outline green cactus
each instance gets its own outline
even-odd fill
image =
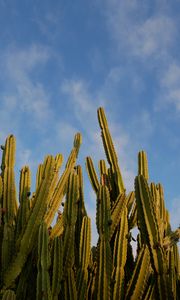
[[[50,232],[50,239],[52,239],[53,241],[54,238],[62,235],[64,231],[64,223],[63,214],[59,214],[56,224],[54,225]]]
[[[97,275],[95,290],[95,295],[96,299],[104,299],[102,300],[110,299],[111,291],[111,285],[112,263],[112,256],[110,244],[110,230],[111,220],[110,199],[109,192],[107,187],[101,184],[97,196],[97,205],[96,222],[97,228],[99,235],[98,260],[97,272],[96,277]]]
[[[150,276],[150,271],[149,273],[150,267],[150,256],[149,252],[148,247],[144,245],[141,249],[138,256],[134,271],[133,273],[127,289],[125,299],[130,299],[134,300],[139,299],[144,299],[144,292],[146,288],[147,284],[148,277]]]
[[[20,205],[18,209],[16,227],[16,239],[18,239],[18,238],[21,233],[23,229],[23,228],[27,222],[30,211],[30,198],[29,200],[30,193],[31,181],[31,177],[30,170],[28,166],[26,166],[21,169],[20,179],[19,194],[19,199]]]
[[[114,245],[113,260],[113,264],[114,268],[113,275],[114,282],[113,291],[113,300],[119,299],[123,299],[124,297],[125,275],[125,267],[127,256],[128,235],[128,222],[127,207],[125,207],[122,214],[120,221],[119,227],[116,233]]]
[[[6,140],[5,146],[3,150],[2,163],[1,167],[2,171],[1,178],[1,209],[3,209],[4,213],[1,213],[1,221],[3,225],[1,228],[2,243],[1,256],[1,276],[3,277],[6,270],[11,262],[14,251],[15,235],[15,226],[17,210],[17,201],[16,196],[15,177],[14,171],[15,159],[15,154],[16,142],[14,136],[10,135]]]
[[[113,143],[108,126],[106,117],[104,111],[102,107],[101,106],[98,110],[98,118],[101,129],[102,138],[105,152],[107,157],[107,159],[110,165],[112,172],[113,179],[116,184],[117,192],[117,196],[119,193],[123,193],[125,190],[123,181],[122,177],[118,163],[118,160]]]
[[[40,299],[50,300],[53,298],[52,297],[50,285],[50,279],[48,270],[49,270],[51,262],[50,259],[49,246],[48,248],[49,239],[48,230],[46,225],[44,222],[40,225],[39,229],[38,238],[38,263],[37,268],[38,266],[37,281],[37,285],[36,300],[42,300]]]
[[[129,198],[125,197],[125,194],[120,194],[117,198],[117,199],[114,204],[111,210],[111,222],[110,233],[110,239],[111,239],[115,231],[115,230],[119,223],[125,207],[126,207],[128,199]]]
[[[146,153],[145,151],[140,151],[138,154],[138,175],[143,175],[146,180],[148,181],[149,179],[148,164]]]
[[[52,264],[53,262],[52,277],[52,298],[53,300],[57,300],[60,292],[62,279],[63,277],[63,245],[62,236],[58,237],[55,237],[53,241],[53,259]]]
[[[15,138],[11,134],[6,140],[5,146],[1,147],[3,151],[0,179],[0,299],[9,299],[26,300],[39,299],[56,300],[60,299],[71,300],[83,299],[122,300],[135,299],[151,300],[180,299],[180,261],[177,243],[180,237],[180,228],[172,232],[169,213],[166,208],[162,184],[149,183],[148,165],[146,153],[142,150],[138,155],[138,175],[135,179],[135,190],[126,195],[125,189],[118,161],[103,108],[98,108],[98,116],[106,156],[109,165],[103,160],[99,160],[99,179],[91,157],[86,157],[86,166],[92,187],[97,197],[96,208],[96,223],[98,235],[97,245],[91,248],[91,223],[85,207],[83,175],[81,165],[75,166],[82,138],[79,133],[75,135],[73,148],[69,156],[64,170],[59,179],[59,170],[62,164],[63,158],[61,154],[54,156],[47,156],[43,164],[39,165],[36,176],[36,188],[30,198],[31,178],[29,166],[23,167],[20,174],[19,195],[19,207],[16,197],[14,166],[15,162]],[[132,229],[138,227],[137,246],[136,256],[134,259],[131,242],[134,239]],[[56,223],[53,219],[57,215]],[[58,208],[62,205],[61,212]]]
[[[16,295],[15,295],[14,291],[10,290],[6,290],[3,295],[2,300],[16,300]]]
[[[14,171],[15,159],[15,155],[16,143],[15,139],[13,135],[11,135],[7,137],[4,150],[3,151],[2,164],[1,166],[2,172],[3,192],[3,208],[7,211],[4,215],[4,222],[6,222],[10,224],[14,224],[14,220],[16,216],[17,212],[17,202],[16,195],[15,176]]]
[[[67,270],[67,280],[65,282],[64,294],[64,298],[62,299],[67,300],[77,300],[78,296],[77,298],[77,291],[76,287],[75,280],[74,270],[71,268]]]
[[[91,240],[91,223],[90,218],[84,215],[82,223],[80,239],[79,252],[79,259],[80,265],[77,276],[77,285],[78,297],[80,300],[87,299],[88,287],[88,267],[90,262],[91,246],[90,248]]]
[[[26,261],[28,255],[31,251],[37,235],[39,225],[41,222],[47,208],[48,199],[52,194],[51,185],[53,180],[54,170],[54,164],[55,164],[53,156],[47,156],[44,162],[44,169],[43,173],[42,180],[36,193],[35,199],[35,203],[31,213],[20,243],[19,251],[18,252],[12,263],[6,272],[4,276],[4,286],[8,288],[17,277],[20,273]]]
[[[63,215],[64,221],[64,225],[65,229],[63,235],[64,241],[63,252],[64,274],[65,277],[69,268],[70,269],[71,269],[73,265],[74,261],[75,231],[75,226],[77,218],[77,207],[79,194],[78,183],[78,177],[75,171],[70,174],[68,182],[67,193],[65,205]]]
[[[169,277],[167,274],[167,264],[166,255],[165,251],[163,247],[163,241],[162,232],[158,222],[155,207],[154,201],[146,180],[142,175],[138,175],[135,180],[135,185],[136,197],[138,213],[139,224],[139,228],[142,234],[143,239],[148,246],[151,256],[151,260],[152,266],[156,275],[156,281],[159,299],[171,299],[172,294],[169,288]]]
[[[93,162],[91,158],[92,157],[87,157],[86,160],[86,166],[90,181],[91,181],[91,184],[96,194],[97,194],[99,188],[99,184],[98,177],[95,170]]]
[[[75,136],[74,141],[74,147],[71,152],[67,162],[65,170],[62,175],[58,182],[58,183],[55,189],[48,208],[49,208],[45,216],[45,221],[48,227],[50,226],[54,218],[55,214],[59,207],[61,203],[66,191],[66,187],[68,179],[70,173],[73,169],[75,165],[76,159],[78,154],[82,139],[80,134],[78,132]]]

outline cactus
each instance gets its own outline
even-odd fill
[[[65,170],[59,180],[55,190],[54,191],[53,196],[49,205],[49,208],[45,216],[45,220],[47,224],[48,228],[50,226],[52,221],[53,221],[55,214],[61,203],[62,199],[65,194],[65,186],[66,188],[68,178],[70,173],[74,167],[81,143],[81,136],[78,132],[75,136],[74,141],[74,147],[71,152],[67,161]]]
[[[75,262],[75,226],[77,218],[77,214],[78,208],[77,209],[79,193],[78,182],[78,178],[77,174],[74,170],[69,176],[67,190],[66,200],[63,214],[64,218],[64,225],[65,229],[63,235],[63,269],[64,291],[64,295],[65,299],[77,299],[77,290],[74,278],[75,277],[74,272],[73,266]]]
[[[11,266],[9,267],[4,276],[4,286],[8,288],[17,277],[20,273],[26,261],[26,259],[32,248],[35,241],[39,225],[41,222],[47,207],[48,197],[51,197],[52,192],[51,189],[51,184],[53,180],[54,170],[54,158],[48,155],[44,162],[44,167],[42,179],[41,183],[36,193],[35,199],[35,203],[22,237],[19,250]]]
[[[86,157],[86,166],[90,181],[97,198],[96,205],[96,224],[98,235],[97,245],[91,248],[91,222],[85,207],[83,175],[81,165],[75,165],[81,143],[81,136],[78,132],[75,136],[73,148],[60,178],[59,173],[63,160],[62,154],[58,154],[54,157],[48,155],[42,164],[39,164],[36,175],[36,187],[31,196],[31,176],[29,167],[25,166],[21,169],[19,185],[19,204],[17,203],[14,171],[15,157],[15,139],[12,134],[6,139],[5,146],[0,147],[3,151],[0,179],[0,299],[32,300],[37,299],[57,300],[62,299],[68,300],[87,299],[93,300],[140,299],[150,300],[163,299],[180,299],[180,262],[177,244],[180,236],[180,228],[172,231],[170,223],[170,217],[165,205],[163,186],[149,181],[147,154],[143,151],[138,153],[138,171],[135,180],[135,191],[131,191],[127,196],[114,146],[103,108],[98,108],[98,117],[107,161],[100,159],[99,164],[99,179],[93,161],[90,157]],[[132,229],[138,228],[137,245],[136,255],[133,257],[131,241],[134,240]]]
[[[50,279],[48,270],[49,270],[51,264],[49,250],[48,245],[49,239],[47,227],[45,223],[42,223],[39,228],[38,239],[38,264],[37,283],[37,287],[36,300],[44,299],[47,300],[51,300],[52,298],[50,284]]]
[[[138,154],[138,175],[143,175],[146,180],[148,181],[149,178],[148,165],[146,153],[144,151],[140,151]]]
[[[124,297],[125,276],[125,267],[127,256],[128,235],[128,222],[127,207],[125,207],[123,211],[118,230],[117,230],[115,239],[114,248],[113,258],[114,262],[113,261],[114,271],[114,281],[113,296],[113,300],[119,299],[123,299]]]
[[[115,151],[111,136],[109,130],[105,114],[103,109],[102,107],[98,109],[98,118],[101,129],[102,138],[105,152],[107,157],[108,162],[109,162],[112,173],[113,179],[116,184],[117,191],[117,195],[125,191],[124,185],[122,177],[118,163],[118,159]]]
[[[151,256],[151,261],[154,271],[157,275],[157,282],[159,294],[160,299],[168,299],[169,298],[167,287],[168,287],[167,268],[166,259],[164,250],[162,246],[162,237],[160,236],[160,232],[158,226],[157,217],[155,212],[155,208],[153,202],[152,196],[149,189],[148,184],[146,180],[142,175],[138,175],[135,180],[135,186],[138,214],[140,230],[142,234],[143,239],[148,246]]]
[[[15,295],[14,291],[10,290],[6,290],[3,295],[2,300],[16,300],[16,295]]]
[[[52,285],[52,299],[54,300],[58,299],[58,296],[60,292],[61,287],[61,283],[63,276],[63,245],[62,236],[58,237],[55,237],[53,241],[53,266]]]
[[[141,249],[138,256],[135,268],[130,281],[127,288],[126,295],[125,299],[130,299],[134,300],[139,299],[144,299],[143,296],[147,284],[148,276],[149,278],[150,260],[150,256],[149,252],[148,247],[144,245]]]
[[[30,193],[31,179],[30,170],[28,166],[26,166],[21,169],[20,179],[19,194],[19,202],[20,204],[18,210],[17,217],[16,234],[16,238],[17,240],[19,236],[24,228],[24,227],[27,222],[30,211],[30,198],[29,200]]]
[[[87,157],[86,160],[86,166],[89,177],[93,188],[96,194],[97,194],[99,188],[99,184],[98,177],[95,170],[93,162],[91,158],[92,157]]]
[[[110,299],[111,291],[111,284],[112,262],[112,256],[109,238],[111,221],[110,206],[110,199],[109,192],[106,186],[100,185],[97,198],[97,210],[96,219],[97,229],[99,234],[99,238],[98,257],[97,278],[95,290],[96,299],[101,299],[105,300]]]
[[[86,216],[83,217],[81,232],[80,238],[79,255],[80,267],[78,271],[77,278],[77,284],[78,298],[81,300],[86,299],[88,290],[87,291],[88,281],[88,268],[90,261],[90,256],[91,250],[90,246],[91,240],[91,225],[90,220],[91,219]]]
[[[15,176],[14,172],[15,158],[15,153],[16,145],[15,136],[11,135],[7,137],[4,150],[3,149],[2,163],[1,167],[2,171],[1,177],[2,175],[3,189],[3,208],[6,210],[6,214],[4,214],[4,222],[8,223],[13,224],[17,213],[17,202],[16,195]]]
[[[64,225],[63,214],[59,214],[58,219],[56,223],[52,229],[51,229],[50,233],[50,237],[53,241],[54,238],[62,235],[64,231]]]
[[[15,154],[16,142],[14,137],[15,136],[11,135],[6,138],[5,147],[3,148],[2,163],[1,168],[2,172],[1,177],[1,209],[3,209],[4,213],[1,218],[1,224],[2,222],[1,231],[2,240],[1,259],[1,277],[3,277],[5,272],[12,260],[12,256],[14,251],[15,235],[15,226],[17,210],[17,201],[16,196],[15,177],[14,171],[15,159]]]

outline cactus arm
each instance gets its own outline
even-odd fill
[[[97,228],[99,235],[98,257],[98,262],[99,262],[97,270],[97,279],[95,291],[96,299],[104,299],[102,300],[110,299],[111,290],[110,283],[111,285],[112,262],[111,250],[110,246],[109,235],[109,228],[111,223],[110,204],[110,199],[109,192],[107,186],[101,185],[98,192],[97,199],[97,209],[96,220]]]
[[[48,235],[48,231],[45,223],[44,222],[40,225],[39,229],[38,240],[38,261],[37,268],[38,266],[37,285],[37,289],[36,300],[44,299],[49,300],[51,299],[50,280],[49,274],[48,272],[50,265],[50,258],[48,246],[49,237]]]
[[[110,231],[109,238],[111,239],[115,231],[115,230],[119,223],[124,209],[127,203],[128,198],[125,197],[125,194],[120,194],[117,199],[111,211],[111,219],[112,223],[110,227]]]
[[[62,236],[60,237],[56,237],[53,242],[54,245],[53,250],[53,266],[52,285],[52,298],[53,300],[58,299],[58,295],[60,291],[61,286],[61,282],[63,275],[63,245]]]
[[[1,178],[1,197],[0,201],[1,205],[1,216],[0,220],[2,225],[1,228],[1,244],[2,242],[1,251],[1,275],[4,276],[4,273],[8,267],[11,262],[13,253],[14,253],[15,225],[17,210],[17,201],[16,196],[15,177],[14,171],[15,159],[15,154],[16,142],[14,137],[15,136],[11,135],[6,138],[5,148],[4,146],[3,148],[2,163],[1,167],[2,171]]]
[[[129,217],[129,230],[133,229],[137,224],[137,209],[136,202],[135,202],[132,209],[131,213]]]
[[[104,160],[100,160],[99,163],[100,179],[101,186],[102,185],[107,185],[108,188],[110,188],[109,180],[108,175],[108,171],[106,167],[106,164]]]
[[[33,256],[33,252],[27,260],[26,263],[23,268],[18,281],[16,292],[17,299],[19,299],[26,300],[27,298],[28,288],[29,278],[31,278],[32,272],[33,266],[34,268],[33,261],[34,257]],[[32,288],[32,281],[31,283],[31,290]]]
[[[54,191],[57,185],[59,175],[59,171],[61,167],[63,162],[63,158],[62,154],[57,154],[55,157],[55,166],[54,170],[55,172],[52,184],[53,187],[54,185]],[[54,198],[52,197],[49,202],[48,204],[48,208],[52,206],[53,204]]]
[[[77,278],[77,288],[79,300],[81,300],[86,299],[87,295],[88,273],[88,268],[90,260],[91,248],[90,246],[91,242],[91,222],[89,217],[85,216],[84,215],[81,230],[80,244],[79,255],[80,269],[79,267]]]
[[[155,282],[154,277],[152,277],[148,285],[148,288],[146,294],[145,293],[144,298],[143,300],[152,300],[156,299],[155,294]]]
[[[67,276],[67,271],[73,266],[74,260],[74,230],[71,225],[66,225],[66,229],[64,233],[64,239],[63,254],[64,272],[64,276]]]
[[[26,223],[30,212],[30,204],[29,200],[30,190],[31,183],[30,170],[28,166],[26,166],[21,169],[20,179],[19,190],[19,199],[20,205],[18,209],[16,227],[16,239],[17,239]]]
[[[39,164],[36,175],[36,190],[37,190],[41,182],[42,178],[43,168],[43,164]]]
[[[155,209],[152,197],[146,179],[142,175],[138,175],[135,180],[135,188],[137,205],[138,215],[140,230],[142,234],[144,240],[148,245],[151,257],[151,262],[155,273],[158,274],[157,278],[158,290],[160,299],[168,299],[169,295],[168,294],[168,288],[169,282],[168,284],[167,269],[167,263],[165,253],[162,244],[162,237],[160,236],[160,232],[158,227],[158,223],[156,217]]]
[[[91,158],[92,157],[87,157],[86,160],[86,166],[88,174],[92,187],[94,190],[97,195],[97,193],[99,188],[99,184],[98,177],[95,170],[93,162]]]
[[[74,167],[78,153],[81,142],[81,136],[78,132],[75,136],[74,141],[74,147],[71,152],[67,162],[66,165],[65,171],[63,173],[57,185],[54,193],[52,199],[51,204],[45,216],[45,223],[46,221],[48,227],[50,226],[54,218],[55,214],[58,209],[60,205],[62,200],[65,193],[65,189],[68,179],[70,173]]]
[[[150,253],[152,254],[153,258],[153,265],[157,273],[158,273],[158,259],[155,251],[154,250],[156,246],[156,245],[160,243],[160,239],[158,230],[157,221],[155,217],[155,215],[152,197],[150,193],[149,188],[147,182],[143,176],[141,175],[140,175],[136,177],[135,182],[136,201],[137,205],[138,215],[140,230],[143,236],[143,238],[149,246],[150,248]]]
[[[16,216],[17,210],[17,201],[16,197],[15,178],[14,171],[15,159],[15,155],[16,143],[15,139],[13,135],[10,135],[6,140],[5,147],[3,151],[3,163],[2,161],[3,169],[2,173],[3,185],[3,206],[6,210],[6,214],[4,216],[5,222],[10,222],[11,224]]]
[[[64,231],[64,226],[63,213],[62,216],[61,214],[59,218],[58,216],[58,219],[56,223],[53,227],[50,233],[50,239],[53,240],[54,238],[62,235]]]
[[[16,300],[16,295],[14,291],[12,290],[6,290],[3,294],[2,300]]]
[[[135,194],[133,190],[132,192],[130,192],[127,196],[127,201],[128,215],[129,215],[132,209],[133,205],[135,201]]]
[[[140,251],[138,257],[135,267],[134,271],[133,272],[132,277],[128,285],[127,292],[126,290],[126,295],[125,299],[130,299],[134,300],[139,299],[143,299],[143,294],[147,285],[147,281],[149,276],[149,271],[148,273],[150,266],[150,258],[149,251],[147,246],[143,246]]]
[[[83,218],[85,216],[87,216],[87,214],[85,206],[84,198],[83,185],[84,187],[83,180],[83,176],[82,169],[80,165],[79,164],[76,168],[77,173],[78,177],[78,179],[79,185],[78,183],[79,189],[79,196],[78,211],[80,210],[80,211],[78,214],[79,217],[80,213],[81,212],[82,216],[80,217]]]
[[[2,277],[3,277],[10,263],[11,263],[13,254],[14,254],[13,249],[14,251],[15,233],[15,226],[11,225],[6,222],[5,223],[3,227],[3,238],[1,247],[1,269]]]
[[[127,240],[128,234],[128,224],[127,207],[125,207],[122,214],[119,227],[116,234],[114,246],[113,260],[115,261],[113,262],[114,268],[114,280],[115,282],[113,290],[113,300],[119,299],[123,299],[124,297],[124,285],[125,277],[124,279],[125,274],[124,269],[126,263],[127,255],[127,250],[128,238]]]
[[[172,295],[173,297],[171,298],[176,299],[177,299],[177,295],[176,282],[176,277],[175,262],[174,247],[172,247],[168,253],[168,265],[169,281],[169,290],[171,290]]]
[[[86,269],[88,268],[90,257],[91,249],[90,244],[91,246],[91,222],[89,217],[85,216],[83,218],[81,231],[80,246],[80,253],[79,251],[80,256],[80,260],[81,268]]]
[[[110,197],[109,192],[107,187],[101,185],[99,189],[98,195],[97,198],[97,206],[96,221],[97,229],[100,236],[104,234],[107,237],[109,237],[109,229],[111,222],[111,216],[110,201]]]
[[[79,250],[80,238],[80,234],[82,226],[83,217],[86,216],[87,216],[84,199],[83,184],[83,178],[82,169],[80,165],[79,164],[76,168],[76,170],[78,177],[78,185],[79,191],[78,195],[79,195],[78,199],[77,208],[77,218],[75,226],[75,262],[79,268]]]
[[[36,193],[35,203],[24,232],[21,240],[20,245],[19,251],[17,255],[12,263],[6,272],[4,276],[4,283],[5,287],[11,286],[11,284],[17,277],[20,273],[28,255],[32,249],[35,240],[39,225],[41,222],[47,207],[48,197],[51,197],[52,192],[51,187],[51,183],[53,178],[54,166],[54,160],[52,156],[47,156],[44,163],[44,171],[43,178],[39,187]]]
[[[148,181],[149,179],[148,164],[147,156],[145,151],[140,151],[138,154],[138,175],[143,175],[146,180]]]
[[[97,286],[97,290],[96,292],[97,298],[95,299],[110,300],[111,290],[111,274],[112,270],[111,253],[110,246],[105,239],[105,237],[103,236],[100,241],[99,254],[99,266],[97,272],[97,281],[98,285]]]
[[[124,268],[126,263],[127,256],[127,252],[128,234],[128,225],[127,212],[127,208],[125,207],[123,211],[122,216],[120,222],[120,227],[116,234],[115,244],[114,255],[114,259],[115,259],[114,264],[116,267],[116,265],[120,266]]]
[[[76,173],[72,172],[69,177],[68,184],[66,200],[63,214],[64,218],[64,224],[65,228],[64,235],[64,246],[63,251],[64,271],[65,276],[67,272],[67,269],[72,267],[74,258],[74,250],[75,230],[75,226],[77,218],[77,202],[79,194],[78,183],[78,177]]]
[[[102,107],[101,106],[98,110],[98,118],[101,129],[101,131],[104,147],[107,159],[111,167],[114,174],[115,174],[115,179],[117,184],[118,190],[119,188],[119,193],[121,193],[125,191],[125,189],[122,177],[118,164],[118,160],[113,143],[108,126],[108,125],[104,111]]]
[[[65,282],[65,300],[77,300],[77,292],[75,282],[74,270],[72,268],[67,271],[67,278]]]
[[[165,203],[164,198],[164,193],[163,188],[161,184],[158,184],[157,187],[159,193],[160,201],[160,205],[159,209],[160,213],[160,217],[163,221],[166,217],[166,211],[164,203]]]

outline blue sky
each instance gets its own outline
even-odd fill
[[[104,157],[96,111],[99,106],[104,106],[118,154],[124,180],[128,191],[134,186],[134,178],[137,172],[137,152],[143,148],[148,154],[151,181],[160,182],[164,185],[166,204],[170,211],[173,227],[179,226],[180,204],[180,141],[179,137],[180,121],[180,37],[179,33],[180,25],[180,1],[153,0],[149,1],[127,0],[55,1],[0,0],[0,143],[3,144],[6,136],[12,132],[17,138],[17,157],[16,161],[17,183],[19,174],[18,170],[27,163],[31,168],[34,181],[37,166],[43,159],[46,154],[62,153],[66,159],[71,149],[74,133],[80,131],[83,136],[83,141],[78,162],[83,166],[85,182],[86,205],[90,215],[94,221],[95,213],[95,195],[90,187],[85,169],[85,157],[91,155],[97,165],[99,159]]]

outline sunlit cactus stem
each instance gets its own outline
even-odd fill
[[[117,192],[117,196],[119,193],[123,193],[125,190],[125,189],[121,173],[118,162],[117,154],[116,154],[112,139],[110,133],[108,126],[108,125],[104,110],[101,106],[98,110],[98,118],[101,129],[102,138],[103,142],[104,148],[106,155],[108,161],[112,170],[112,173],[114,177],[114,180],[116,184]]]
[[[37,283],[37,287],[36,300],[42,300],[40,299],[48,300],[52,300],[52,297],[50,285],[50,279],[48,270],[49,270],[51,262],[50,259],[49,247],[48,246],[49,240],[49,236],[47,227],[45,223],[42,223],[39,228],[38,239],[38,263],[37,268],[38,266]]]

